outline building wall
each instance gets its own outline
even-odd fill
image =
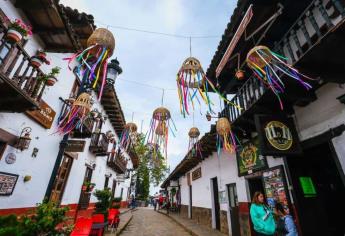
[[[46,88],[42,98],[51,108],[55,110],[56,115],[51,129],[46,129],[41,126],[23,113],[0,113],[0,128],[18,136],[23,128],[28,126],[32,128],[31,136],[32,140],[29,149],[21,152],[10,146],[7,147],[0,162],[0,171],[17,174],[20,175],[12,195],[8,196],[0,196],[0,209],[17,208],[26,208],[33,207],[39,202],[43,200],[59,149],[59,144],[62,139],[62,135],[55,133],[57,129],[57,121],[62,105],[58,97],[68,98],[76,76],[67,67],[67,62],[62,59],[71,55],[67,54],[48,53],[47,56],[51,61],[51,65],[41,65],[42,72],[48,73],[52,67],[59,66],[62,70],[57,78],[58,82],[52,87]],[[78,203],[86,168],[86,164],[96,164],[91,181],[96,184],[95,189],[103,189],[106,175],[112,174],[108,185],[112,188],[112,182],[116,177],[116,173],[106,166],[106,156],[97,157],[87,150],[91,139],[85,139],[86,141],[84,152],[78,154],[78,159],[74,160],[66,186],[62,201],[62,205],[74,204]],[[12,20],[16,18],[23,18],[19,11],[14,7],[10,1],[1,1],[0,6],[6,15]],[[38,37],[34,36],[29,38],[25,48],[29,55],[34,55],[37,49],[44,48],[44,46]],[[130,178],[124,182],[117,184],[115,196],[119,197],[123,187],[123,200],[127,199],[127,190],[130,183]],[[4,159],[8,153],[13,153],[17,156],[15,164],[7,164]],[[103,126],[102,131],[105,132],[109,130],[115,133],[108,119]],[[95,98],[95,103],[93,107],[105,113],[100,103]],[[34,147],[39,149],[37,157],[30,157]],[[24,183],[23,179],[25,175],[32,175],[31,181]],[[93,195],[90,202],[96,202],[96,198]],[[125,153],[126,159],[130,157]],[[28,22],[25,17],[23,21]],[[114,139],[118,140],[117,135]]]

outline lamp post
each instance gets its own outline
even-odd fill
[[[64,155],[65,149],[67,147],[69,134],[65,134],[63,137],[62,141],[60,143],[59,150],[50,178],[44,198],[49,200],[50,197],[52,192],[55,179],[61,163],[62,159]],[[107,75],[106,80],[107,84],[112,85],[114,85],[117,76],[122,73],[122,69],[119,65],[119,61],[116,59],[112,59],[107,68]],[[87,90],[91,89],[86,87],[87,85],[83,84],[83,80],[81,80],[81,84],[80,86],[76,97],[77,97],[86,90]]]
[[[119,64],[119,62],[116,57],[116,59],[112,59],[110,63],[108,63],[107,70],[107,74],[106,79],[107,85],[112,85],[112,87],[115,83],[117,76],[122,73],[122,69]]]

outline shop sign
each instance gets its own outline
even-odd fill
[[[201,173],[201,167],[198,168],[192,172],[192,180],[195,181],[197,179],[201,178],[202,174]]]
[[[65,149],[66,152],[83,152],[85,147],[85,140],[68,140],[67,147]]]
[[[279,156],[284,155],[292,155],[301,154],[302,150],[300,146],[299,140],[295,126],[292,118],[290,118],[283,116],[261,115],[255,115],[255,123],[257,131],[259,135],[260,151],[261,154],[266,156],[267,155]]]
[[[312,180],[311,177],[299,177],[299,179],[303,192],[304,196],[307,197],[315,197],[316,195],[317,194]]]
[[[45,128],[48,129],[50,129],[54,120],[56,113],[47,103],[42,100],[39,103],[39,105],[40,109],[31,111],[27,111],[25,112],[26,114],[27,115]]]
[[[0,195],[12,195],[14,189],[18,179],[19,175],[4,172],[0,172]]]
[[[258,138],[249,141],[242,144],[242,146],[238,148],[236,155],[237,159],[238,171],[238,175],[241,176],[252,174],[258,171],[263,170],[268,168],[266,157],[259,154],[258,142]]]
[[[228,61],[230,57],[238,42],[246,28],[250,21],[253,15],[253,5],[251,4],[248,9],[240,24],[231,40],[230,44],[229,44],[227,49],[220,62],[216,69],[216,78],[218,78],[221,72]]]
[[[267,203],[272,209],[274,208],[276,203],[278,202],[285,206],[288,206],[289,204],[288,198],[288,194],[286,182],[284,171],[282,166],[278,166],[276,167],[270,168],[270,169],[264,172],[262,177],[263,179],[264,189],[267,201]]]

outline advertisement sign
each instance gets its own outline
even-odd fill
[[[272,209],[274,208],[276,203],[278,202],[282,204],[283,205],[287,206],[289,205],[287,188],[284,171],[281,165],[276,167],[270,168],[270,169],[264,172],[262,177],[263,179],[265,193],[267,201],[267,203]]]
[[[263,170],[268,168],[266,157],[259,154],[258,142],[258,138],[249,141],[242,144],[243,145],[238,148],[236,155],[238,168],[238,176],[242,176],[254,173],[258,171]]]
[[[299,140],[295,126],[292,118],[289,118],[285,116],[263,115],[255,115],[254,119],[256,128],[259,135],[260,151],[262,155],[284,156],[289,155],[297,155],[302,153],[302,150],[300,146]]]
[[[39,110],[27,111],[24,113],[27,115],[45,128],[48,129],[50,129],[54,120],[56,113],[47,103],[42,100],[39,103]]]
[[[201,178],[202,174],[201,176],[201,167],[198,168],[192,172],[192,180],[195,181],[197,179]]]

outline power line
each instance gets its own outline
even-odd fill
[[[218,38],[222,36],[220,35],[199,35],[194,36],[178,34],[165,33],[163,32],[153,31],[140,29],[127,27],[115,25],[110,25],[97,20],[94,21],[97,22],[109,28],[109,27],[119,29],[130,31],[145,33],[149,34],[153,34],[170,37],[181,38],[188,39],[192,38],[196,39],[209,38]]]

